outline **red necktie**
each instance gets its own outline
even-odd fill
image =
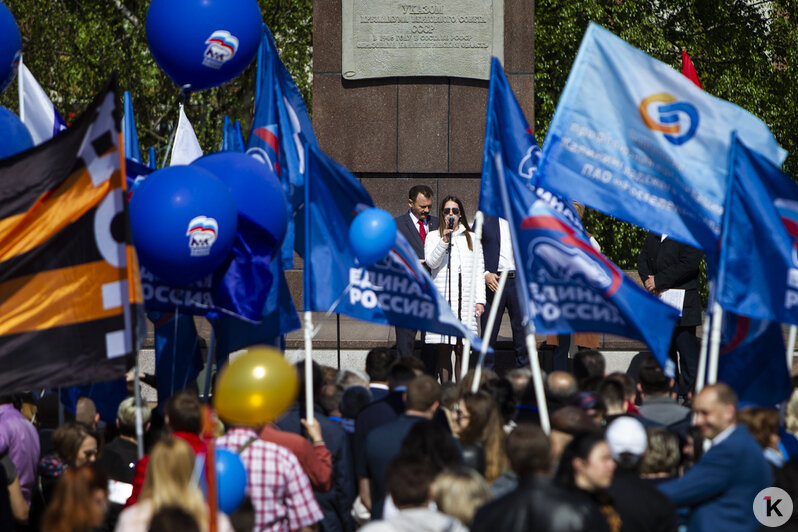
[[[423,220],[418,220],[420,236],[421,236],[422,242],[425,242],[426,234],[426,233]]]

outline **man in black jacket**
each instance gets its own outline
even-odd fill
[[[519,477],[518,489],[488,503],[477,511],[471,528],[471,532],[524,532],[530,530],[545,530],[562,532],[595,531],[606,530],[607,524],[597,505],[587,498],[579,499],[547,478],[550,459],[548,439],[540,427],[530,424],[521,424],[506,438],[505,449],[512,468]]]
[[[696,335],[696,328],[701,323],[702,306],[698,288],[699,265],[703,254],[697,249],[672,239],[649,232],[638,259],[638,272],[645,287],[648,291],[658,296],[666,290],[675,289],[684,290],[684,300],[682,308],[682,315],[674,330],[671,342],[669,357],[674,364],[678,393],[684,401],[694,388],[698,365],[700,343]],[[679,355],[678,364],[676,356],[677,350]]]

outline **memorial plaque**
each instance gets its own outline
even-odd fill
[[[437,76],[488,79],[490,72],[490,57],[495,56],[502,60],[504,48],[504,0],[437,0],[426,3],[412,3],[400,0],[342,0],[342,76],[347,79],[412,76]]]

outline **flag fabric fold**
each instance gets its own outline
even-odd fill
[[[110,380],[123,376],[137,347],[136,340],[142,297],[124,198],[125,184],[117,92],[114,78],[73,126],[43,146],[0,162],[0,309],[0,368],[0,387],[5,393]]]
[[[786,361],[786,353],[782,329],[779,323],[752,319],[729,312],[724,312],[721,334],[721,345],[718,361],[718,380],[727,383],[737,394],[742,405],[754,405],[771,407],[787,399],[792,391],[792,383]]]
[[[281,60],[274,40],[268,27],[264,24],[262,41],[259,49],[254,119],[248,140],[247,153],[262,159],[273,168],[280,178],[289,203],[291,216],[281,252],[283,270],[293,268],[293,257],[295,246],[296,225],[303,219],[303,187],[307,169],[305,159],[305,144],[318,147],[310,118],[300,92]]]
[[[703,87],[698,77],[696,70],[692,61],[685,48],[683,47],[681,52],[682,64],[682,75],[686,77],[695,84],[695,85],[703,90]]]
[[[170,166],[181,165],[188,165],[203,155],[203,153],[193,128],[185,113],[183,104],[181,102],[179,110],[179,118],[171,153]]]
[[[138,163],[143,163],[138,141],[132,98],[129,91],[125,91],[123,97],[124,114],[123,119],[123,141],[126,159],[134,160]]]
[[[246,152],[246,146],[244,142],[240,121],[236,120],[235,124],[233,124],[228,116],[225,116],[223,123],[223,139],[220,151]]]
[[[20,60],[18,72],[18,84],[20,119],[30,132],[35,145],[50,139],[67,128],[66,124],[55,108],[51,101],[28,68]]]
[[[750,149],[738,139],[734,138],[730,166],[730,177],[719,256],[717,301],[725,309],[748,317],[798,325],[798,185],[763,156]]]
[[[309,147],[307,152],[308,164],[305,186],[306,202],[304,284],[304,307],[305,311],[333,312],[370,322],[469,338],[477,350],[481,344],[481,340],[456,318],[449,305],[435,289],[432,280],[401,233],[397,231],[394,247],[385,258],[370,266],[365,267],[359,264],[349,244],[349,226],[359,213],[374,206],[372,199],[357,179],[348,171],[319,150]]]
[[[717,247],[725,196],[732,130],[737,130],[743,141],[775,164],[780,165],[786,156],[764,123],[740,107],[707,94],[680,73],[638,50],[603,28],[591,23],[584,37],[548,132],[535,184],[559,194],[580,191],[577,200],[613,216],[711,252]]]
[[[527,320],[533,318],[536,332],[544,334],[566,334],[576,332],[604,332],[644,341],[655,355],[663,367],[667,367],[667,354],[673,329],[678,318],[678,311],[643,290],[614,264],[595,249],[568,200],[531,185],[530,159],[535,153],[535,142],[498,60],[494,58],[491,71],[480,200],[480,209],[488,214],[506,219],[510,223],[521,300],[525,302]]]

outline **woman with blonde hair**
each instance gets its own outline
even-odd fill
[[[121,512],[115,531],[121,532],[146,532],[153,515],[163,507],[178,506],[194,517],[203,532],[208,530],[208,507],[199,488],[192,480],[196,460],[194,452],[184,440],[174,437],[160,442],[153,448],[147,468],[144,484],[137,503]],[[223,532],[232,532],[233,528],[227,516],[218,511],[218,531]]]
[[[425,263],[430,268],[435,287],[449,303],[455,315],[477,335],[477,318],[483,313],[486,300],[484,276],[484,261],[481,247],[478,240],[472,236],[462,201],[454,196],[446,196],[442,201],[439,212],[439,231],[430,231],[425,240]],[[455,353],[455,374],[459,380],[463,346],[461,338],[427,332],[426,337],[426,344],[438,344],[438,372],[442,383],[452,380],[451,352],[454,345]],[[470,300],[474,253],[477,260],[477,282],[474,288],[475,300]]]
[[[434,500],[439,511],[456,518],[466,527],[470,527],[476,511],[492,498],[492,494],[490,488],[484,478],[472,469],[465,467],[458,467],[447,469],[437,475],[432,488]]]

